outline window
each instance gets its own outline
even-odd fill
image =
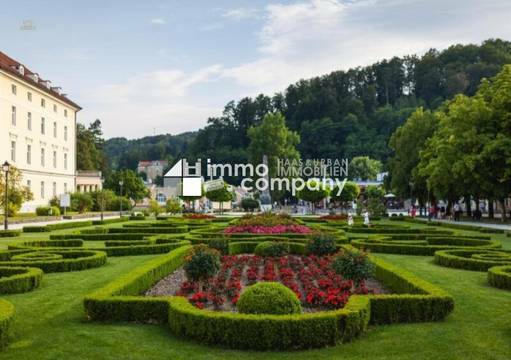
[[[29,144],[27,144],[27,152],[26,156],[27,154],[26,160],[27,158],[27,164],[31,164],[31,145]]]
[[[41,107],[43,107],[44,108],[46,103],[44,98],[41,98]]]
[[[56,182],[53,182],[52,193],[53,193],[53,197],[55,197],[57,194],[57,186]]]
[[[45,132],[45,119],[43,116],[41,119],[41,134],[43,134],[44,136]]]
[[[30,191],[31,189],[31,180],[27,180],[27,186]]]
[[[45,164],[45,149],[43,148],[41,148],[41,166],[43,166],[44,168]]]
[[[57,122],[53,122],[53,136],[56,137],[57,137]]]
[[[32,130],[32,116],[31,112],[28,112],[27,115],[27,126],[28,130]]]
[[[67,117],[68,115],[67,109],[64,109],[64,117]]]
[[[31,92],[27,92],[27,99],[30,103],[32,100],[32,93]]]
[[[57,151],[53,151],[53,167],[56,168],[57,166]]]
[[[64,153],[64,169],[67,170],[67,162],[68,158],[67,153]]]
[[[13,84],[11,86],[11,91],[13,95],[17,95],[17,86]]]
[[[41,181],[40,186],[41,184],[40,192],[41,198],[44,199],[45,195],[45,185],[44,181]]]
[[[53,106],[53,111],[56,112],[57,112],[57,106],[55,103]]]
[[[16,126],[16,107],[14,106],[12,106],[11,111],[11,121],[13,126]]]
[[[64,183],[64,193],[67,193],[67,183]]]
[[[67,141],[68,135],[68,130],[67,126],[64,126],[64,140]]]
[[[16,160],[16,143],[15,141],[11,141],[11,159],[14,163]]]

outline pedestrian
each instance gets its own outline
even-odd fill
[[[364,217],[364,225],[368,227],[370,226],[369,212],[366,210],[363,215]]]
[[[454,221],[460,221],[460,207],[458,203],[456,202],[453,207],[454,213]]]
[[[416,217],[416,210],[415,206],[412,206],[411,211],[411,215],[412,219]]]
[[[354,222],[352,214],[349,214],[348,217],[348,226],[350,226],[350,227],[354,225]]]

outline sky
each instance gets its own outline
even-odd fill
[[[357,66],[363,66],[394,55],[421,54],[433,47],[443,49],[455,43],[478,43],[489,38],[511,39],[511,0],[303,0],[297,1],[153,0],[135,1],[19,0],[14,3],[0,0],[0,40],[0,49],[64,90],[71,99],[83,107],[78,116],[79,122],[88,123],[101,118],[106,138],[121,136],[131,138],[163,133],[175,134],[204,127],[209,116],[219,116],[226,102],[263,93],[270,95],[299,80]]]

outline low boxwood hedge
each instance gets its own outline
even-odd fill
[[[9,338],[12,325],[14,319],[14,315],[15,311],[14,307],[11,303],[4,299],[0,299],[0,349],[5,347],[7,345]]]
[[[373,252],[411,255],[428,256],[434,255],[436,251],[449,249],[453,249],[467,247],[476,247],[482,249],[494,249],[502,247],[500,243],[492,240],[478,239],[459,237],[432,237],[426,236],[424,240],[417,240],[413,237],[409,240],[405,240],[405,238],[400,236],[395,241],[394,234],[390,236],[375,236],[363,238],[356,238],[351,240],[351,244],[356,247],[366,249]]]
[[[10,294],[27,292],[39,287],[44,272],[40,268],[22,267],[0,267],[0,294]]]
[[[488,269],[487,277],[490,285],[499,288],[504,289],[511,290],[511,264],[506,266],[495,266]]]
[[[66,229],[82,227],[91,226],[93,225],[93,222],[89,220],[83,221],[63,222],[42,226],[36,226],[38,225],[30,226],[23,226],[23,232],[50,232],[50,231]]]
[[[471,248],[473,249],[466,249],[444,250],[435,252],[434,257],[435,264],[436,263],[443,266],[468,270],[479,271],[486,271],[493,266],[506,265],[511,265],[511,251],[501,250],[491,250],[477,249]]]
[[[139,321],[151,321],[166,322],[168,318],[168,299],[164,297],[148,297],[139,295],[152,285],[175,270],[183,265],[185,257],[193,247],[186,245],[178,248],[164,255],[151,260],[91,294],[87,295],[84,300],[85,311],[88,318],[92,320]]]
[[[0,230],[0,238],[5,237],[17,237],[21,235],[21,231],[19,230]]]
[[[225,346],[230,348],[260,350],[278,350],[315,348],[334,345],[352,340],[362,333],[366,328],[370,317],[369,302],[367,297],[361,296],[351,296],[345,308],[334,311],[288,315],[258,315],[200,310],[193,306],[184,297],[172,297],[168,299],[168,323],[172,332],[176,335],[208,344]]]
[[[53,254],[62,255],[63,259],[49,260],[41,260],[36,258],[33,260],[14,260],[11,258],[17,254],[31,252],[26,250],[8,252],[9,260],[0,261],[0,266],[25,267],[38,267],[46,273],[53,272],[59,272],[78,271],[101,266],[105,264],[107,260],[107,256],[105,252],[92,250],[80,250],[49,249],[45,250],[38,250],[41,252]]]

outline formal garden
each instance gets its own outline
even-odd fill
[[[2,232],[0,258],[0,335],[3,358],[58,358],[62,355],[78,358],[154,358],[158,357],[191,358],[278,358],[292,356],[298,358],[360,358],[370,356],[376,358],[507,358],[511,351],[509,322],[511,287],[511,241],[504,231],[444,224],[429,224],[405,218],[377,219],[368,227],[357,217],[352,227],[341,217],[291,217],[287,215],[261,214],[235,218],[197,215],[88,221],[44,226],[27,226],[21,231]]]

